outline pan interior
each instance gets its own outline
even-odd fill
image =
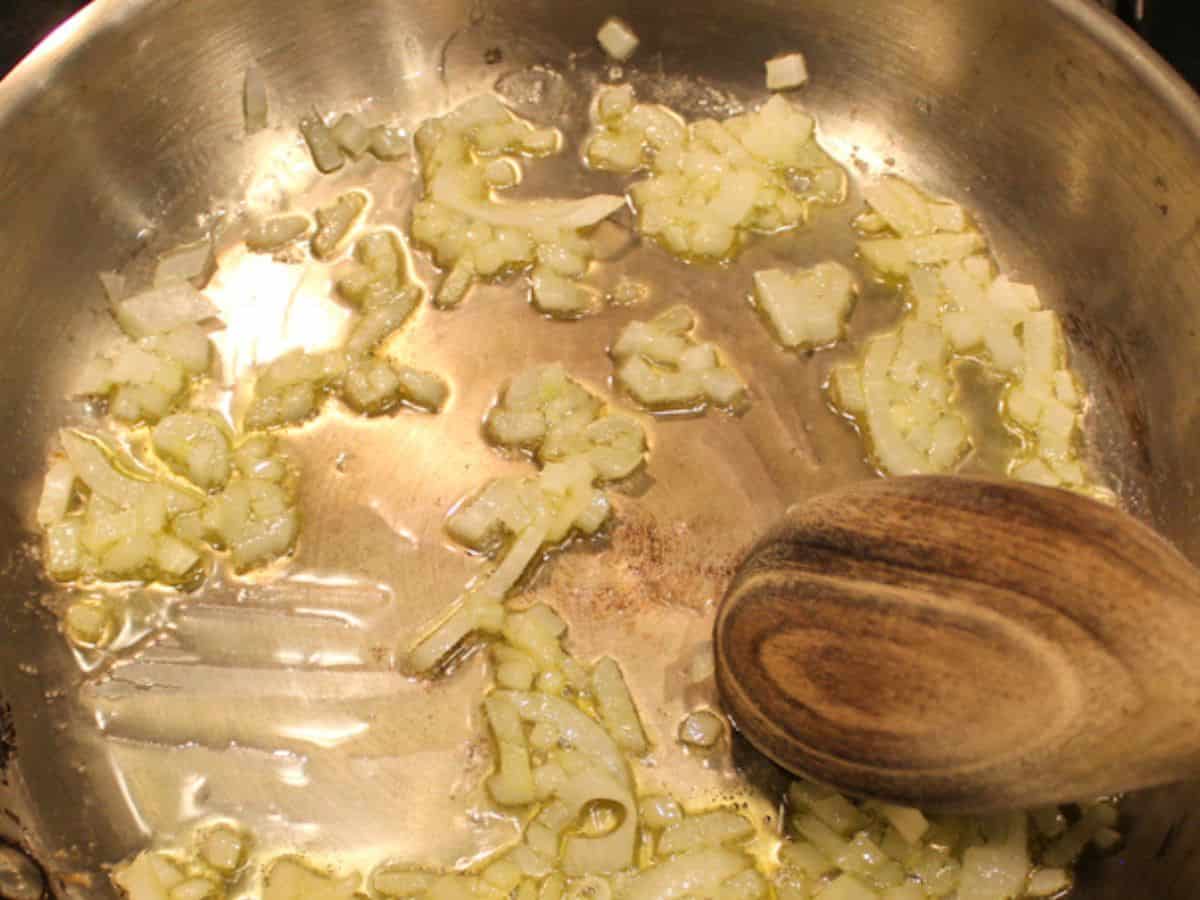
[[[0,197],[10,221],[0,245],[7,377],[0,380],[0,414],[8,439],[3,538],[16,552],[4,569],[2,692],[12,712],[22,782],[0,793],[21,821],[3,825],[56,873],[94,878],[63,890],[94,898],[109,889],[99,867],[209,815],[232,815],[255,832],[261,854],[297,849],[360,868],[391,857],[450,867],[481,856],[515,837],[516,821],[487,811],[480,787],[491,753],[477,706],[486,678],[480,654],[432,685],[400,674],[396,659],[481,566],[443,537],[443,517],[452,504],[494,475],[523,468],[487,449],[478,423],[501,382],[536,363],[562,361],[585,383],[604,389],[612,372],[606,349],[623,323],[682,301],[694,307],[753,390],[748,413],[656,421],[648,475],[617,498],[616,526],[603,539],[574,545],[536,572],[526,596],[554,604],[571,626],[570,646],[584,660],[609,653],[621,662],[656,748],[638,778],[696,805],[741,799],[765,819],[775,815],[777,774],[737,747],[697,755],[672,740],[684,712],[717,702],[711,682],[688,679],[735,559],[790,505],[832,485],[873,476],[856,433],[827,407],[821,385],[851,346],[801,357],[778,350],[746,301],[750,271],[850,256],[860,180],[893,171],[963,204],[977,216],[1005,271],[1035,284],[1065,319],[1076,365],[1092,390],[1088,432],[1096,464],[1124,498],[1196,558],[1200,545],[1190,452],[1200,421],[1186,391],[1200,373],[1188,276],[1200,269],[1195,207],[1200,194],[1200,147],[1165,88],[1152,92],[1131,51],[1108,52],[1111,27],[1066,3],[810,2],[680,6],[577,3],[569,16],[549,1],[330,4],[312,0],[149,4],[100,1],[6,83]],[[852,174],[851,200],[797,232],[758,241],[730,266],[683,266],[652,246],[633,246],[599,275],[632,274],[653,286],[651,302],[567,324],[538,317],[515,282],[479,288],[453,313],[423,308],[402,342],[406,362],[448,374],[455,394],[447,414],[360,420],[330,412],[287,438],[303,469],[304,538],[294,562],[269,579],[214,579],[148,624],[145,640],[113,660],[68,652],[49,614],[67,598],[40,577],[30,518],[49,438],[60,424],[86,421],[84,407],[66,398],[73,372],[114,334],[95,273],[114,268],[146,272],[159,252],[220,226],[221,269],[212,293],[231,325],[219,340],[229,377],[292,347],[332,343],[339,319],[326,268],[247,255],[239,245],[239,216],[286,198],[308,211],[352,186],[371,190],[373,222],[404,228],[418,185],[410,165],[359,164],[331,177],[313,175],[293,125],[307,109],[358,110],[411,127],[479,91],[495,90],[523,116],[565,128],[568,153],[532,167],[529,188],[572,194],[614,186],[576,164],[591,90],[611,75],[591,36],[614,11],[632,21],[644,44],[626,73],[642,94],[693,116],[727,116],[763,99],[762,61],[780,51],[804,50],[814,79],[797,99],[818,117],[822,142]],[[1192,834],[1176,822],[1189,790],[1133,800],[1134,826],[1124,856],[1167,897],[1187,897],[1155,850],[1179,870]],[[254,61],[268,78],[275,129],[244,140],[240,112],[241,73]],[[852,338],[881,328],[899,313],[893,293],[871,288],[852,319]],[[1133,867],[1114,864],[1086,877],[1079,896],[1112,897]],[[428,285],[437,275],[420,253],[412,262]]]

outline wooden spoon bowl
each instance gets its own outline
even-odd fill
[[[1073,493],[1024,484],[955,477],[921,476],[867,482],[807,502],[750,552],[729,588],[714,626],[718,686],[735,723],[755,746],[784,767],[848,791],[937,810],[985,811],[1083,799],[1200,775],[1200,573],[1163,538],[1125,513]]]

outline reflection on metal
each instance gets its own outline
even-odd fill
[[[40,868],[24,853],[10,846],[0,845],[0,899],[5,900],[41,900],[45,891],[45,883]]]

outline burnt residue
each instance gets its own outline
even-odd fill
[[[16,751],[16,736],[11,705],[0,698],[0,780],[5,780],[8,767],[14,758]]]
[[[597,539],[578,542],[566,550],[571,564],[542,567],[527,584],[528,599],[549,601],[569,618],[581,621],[602,622],[659,609],[684,609],[699,613],[712,610],[734,576],[744,548],[731,547],[728,536],[716,541],[704,536],[703,529],[685,521],[663,521],[633,506],[621,509],[612,527]]]
[[[1167,856],[1176,842],[1181,832],[1181,823],[1172,823],[1167,829],[1157,849],[1154,854],[1154,859],[1161,859]]]

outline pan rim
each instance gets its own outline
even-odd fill
[[[1134,31],[1095,0],[1026,0],[1049,6],[1126,66],[1172,113],[1196,144],[1200,145],[1200,96],[1176,70]],[[162,0],[94,0],[59,25],[48,35],[0,81],[0,128],[4,128],[26,108],[36,102],[59,68],[104,32],[121,26],[152,6],[162,7]]]

